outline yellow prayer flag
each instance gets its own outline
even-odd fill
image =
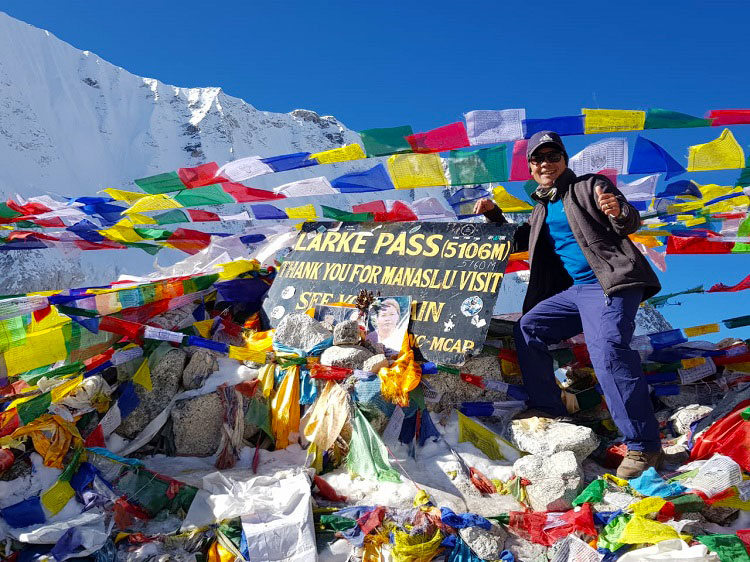
[[[693,337],[712,333],[716,333],[720,331],[718,323],[712,323],[710,324],[702,325],[691,327],[685,328],[684,331],[686,337]]]
[[[132,227],[120,226],[116,225],[107,229],[98,231],[103,236],[116,242],[139,242],[145,240],[136,233]]]
[[[251,350],[243,347],[229,345],[229,351],[228,355],[230,358],[242,361],[250,361],[256,363],[264,364],[266,361],[266,353],[264,352]]]
[[[647,225],[646,226],[650,229],[655,229],[660,228],[667,225],[667,223],[665,222],[659,222],[655,223],[651,223]]]
[[[359,144],[351,144],[345,146],[329,150],[311,154],[308,159],[316,159],[321,164],[325,164],[362,159],[366,157],[364,152]]]
[[[642,516],[657,512],[667,503],[666,500],[660,497],[646,497],[637,502],[633,503],[629,507],[633,512],[634,514]]]
[[[583,108],[582,112],[585,117],[584,134],[626,131],[643,130],[645,123],[646,114],[645,111],[631,110],[590,109]]]
[[[493,198],[498,207],[505,212],[516,212],[529,211],[533,209],[532,206],[522,200],[515,197],[508,193],[506,189],[502,186],[499,185],[493,189]]]
[[[288,207],[284,209],[289,219],[316,219],[316,212],[315,208],[313,204],[309,204],[296,207]]]
[[[195,322],[192,324],[196,329],[202,338],[210,339],[210,330],[213,324],[213,319],[208,319],[203,321]]]
[[[75,494],[74,490],[67,481],[58,480],[47,490],[41,495],[41,502],[53,516],[64,508],[68,502]]]
[[[682,367],[685,369],[690,369],[704,365],[706,362],[705,358],[701,357],[697,357],[693,358],[687,358],[681,360]]]
[[[513,461],[520,457],[520,453],[512,445],[480,423],[458,412],[459,422],[459,442],[470,442],[492,460],[506,460]]]
[[[218,274],[221,280],[233,279],[246,272],[259,270],[260,266],[257,260],[238,259],[233,261],[216,265],[215,268],[222,268],[222,271]]]
[[[685,225],[689,227],[698,225],[707,222],[706,218],[704,217],[696,217],[692,218],[688,219],[690,220],[685,220]]]
[[[299,365],[294,365],[287,368],[285,376],[271,401],[271,423],[276,442],[275,445],[277,450],[286,448],[290,443],[289,437],[291,433],[298,432],[300,423],[300,413],[299,402],[300,396]]]
[[[133,213],[128,216],[129,220],[132,225],[150,225],[157,224],[157,221],[147,215],[137,213]]]
[[[634,243],[638,243],[642,244],[647,247],[657,247],[663,245],[661,241],[657,240],[650,232],[647,236],[639,232],[629,235],[629,237]]]
[[[677,531],[673,528],[667,525],[651,520],[639,515],[634,515],[627,523],[621,535],[617,541],[626,544],[639,544],[646,543],[651,544],[660,542],[669,539],[677,539],[681,538]]]
[[[176,208],[182,208],[183,206],[171,197],[165,194],[156,194],[154,195],[149,195],[140,199],[136,202],[128,209],[124,211],[124,214],[140,213],[150,211],[175,209]]]
[[[619,487],[625,487],[629,486],[629,482],[627,480],[617,477],[614,475],[609,473],[605,473],[602,477],[609,482],[610,482]]]
[[[441,160],[438,154],[397,154],[389,157],[387,161],[388,170],[395,187],[399,189],[406,189],[437,186],[447,186],[448,182],[445,176]]]
[[[148,195],[144,193],[131,192],[112,188],[108,188],[101,191],[107,194],[112,198],[119,201],[123,201],[131,205]]]
[[[275,378],[276,364],[272,363],[265,363],[259,370],[258,379],[261,385],[261,390],[264,397],[268,398],[273,390],[274,386]]]
[[[717,139],[704,144],[694,145],[689,147],[688,165],[687,170],[692,171],[743,168],[745,164],[744,152],[729,129],[725,129]]]
[[[83,382],[83,376],[82,374],[61,384],[51,389],[51,402],[56,403],[64,398],[78,387]]]
[[[133,377],[133,382],[137,383],[150,392],[153,389],[149,365],[148,362],[148,358],[145,358],[136,372]]]
[[[674,214],[681,213],[689,211],[702,209],[704,204],[700,199],[699,201],[689,201],[691,202],[672,204],[667,206],[667,214]]]
[[[8,376],[15,375],[63,360],[68,356],[63,331],[63,325],[36,332],[27,333],[24,345],[11,348],[3,354],[5,360]]]

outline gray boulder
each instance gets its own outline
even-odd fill
[[[499,559],[500,555],[503,550],[508,534],[501,526],[493,523],[490,531],[477,526],[463,528],[458,531],[461,538],[478,557],[483,560],[492,560]]]
[[[135,391],[139,399],[139,404],[122,422],[116,431],[120,435],[129,439],[136,437],[146,426],[152,420],[168,405],[174,395],[178,392],[187,356],[182,349],[171,349],[164,355],[151,372],[152,390],[147,390],[138,384],[134,385]]]
[[[591,454],[599,444],[599,438],[591,428],[583,426],[541,418],[532,417],[524,419],[514,420],[508,425],[507,434],[510,441],[520,450],[534,455],[547,456],[564,451],[572,451],[579,463]]]
[[[374,355],[365,361],[363,365],[363,370],[369,372],[378,373],[380,369],[385,367],[389,367],[389,362],[384,354],[378,354]]]
[[[322,354],[320,360],[321,364],[328,366],[344,367],[352,369],[362,369],[365,361],[369,359],[373,356],[372,352],[363,347],[355,345],[348,345],[344,346],[333,346],[325,350]]]
[[[514,463],[513,469],[517,476],[528,479],[531,483],[526,489],[530,505],[534,511],[566,511],[572,508],[572,502],[577,496],[582,486],[583,480],[583,473],[572,451],[564,451],[548,456],[529,455],[521,458]]]
[[[221,440],[221,430],[223,422],[223,410],[219,396],[215,392],[176,403],[171,413],[176,455],[203,457],[210,456],[216,452]]]
[[[195,389],[200,387],[208,376],[218,369],[218,362],[216,357],[210,350],[198,349],[192,354],[182,374],[182,382],[185,389]]]
[[[355,345],[360,343],[360,334],[358,322],[353,320],[347,320],[337,324],[334,328],[333,333],[333,345]]]
[[[273,339],[274,343],[279,343],[290,347],[307,351],[331,337],[331,333],[321,324],[306,314],[289,314],[282,319],[276,328]]]

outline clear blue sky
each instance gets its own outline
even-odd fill
[[[76,47],[90,51],[134,73],[179,86],[221,86],[228,94],[240,97],[260,109],[283,112],[302,107],[335,116],[353,130],[409,124],[419,131],[458,120],[468,110],[525,107],[530,118],[577,114],[582,107],[637,109],[659,107],[700,115],[709,109],[750,107],[750,76],[747,72],[747,24],[750,6],[746,1],[552,2],[447,2],[442,0],[386,2],[254,2],[231,0],[220,2],[132,0],[127,2],[4,0],[0,8],[15,17],[51,32]],[[750,256],[669,256],[667,273],[661,276],[665,293],[718,282],[734,284],[750,273]],[[682,305],[662,308],[667,318],[678,328],[750,313],[750,291],[727,295],[691,295],[680,298]],[[683,163],[689,145],[713,140],[721,129],[690,129],[679,131],[660,131],[647,134]],[[706,173],[692,176],[701,183],[732,183],[738,173]],[[750,158],[750,126],[733,128]],[[570,139],[570,153],[602,136]],[[721,331],[721,336],[750,337],[750,328]]]

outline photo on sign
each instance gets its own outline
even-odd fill
[[[358,320],[359,316],[359,310],[353,307],[349,307],[330,305],[315,305],[314,310],[314,318],[330,331],[339,323],[348,320]],[[364,326],[364,318],[359,322]]]
[[[411,296],[389,296],[387,297],[376,297],[374,301],[370,306],[368,312],[367,341],[384,346],[386,356],[399,355],[409,325],[411,306]]]

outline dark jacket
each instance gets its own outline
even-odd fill
[[[611,295],[623,289],[634,288],[643,288],[643,301],[653,296],[661,289],[659,280],[650,265],[628,237],[640,227],[640,215],[605,175],[589,174],[577,177],[572,170],[566,169],[555,182],[556,193],[554,200],[561,198],[565,212],[574,236],[606,295]],[[518,228],[514,236],[514,252],[529,251],[530,280],[523,306],[524,314],[540,302],[572,286],[573,282],[555,251],[553,243],[543,228],[547,214],[547,200],[532,194],[537,202],[532,211],[529,221]],[[595,186],[601,186],[603,192],[614,194],[624,209],[624,216],[618,220],[604,214],[598,206],[595,191]],[[503,223],[507,222],[499,208],[495,208],[484,215],[492,222]]]

